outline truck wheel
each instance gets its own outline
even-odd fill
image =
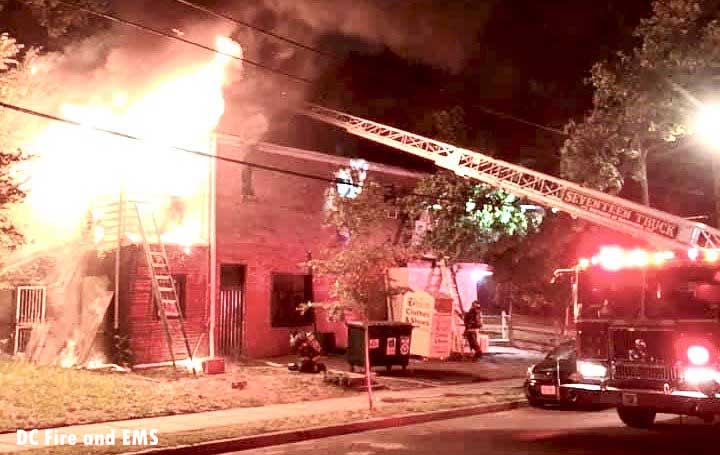
[[[618,415],[623,423],[629,427],[634,428],[641,428],[645,429],[651,427],[653,424],[656,416],[656,412],[653,408],[631,407],[618,406],[617,411]]]

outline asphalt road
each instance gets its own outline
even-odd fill
[[[720,454],[720,424],[704,425],[697,419],[658,415],[658,424],[651,430],[637,430],[623,427],[614,410],[586,411],[548,410],[524,408],[518,410],[388,429],[315,440],[236,453],[244,455],[323,455],[327,454],[362,455],[386,454],[395,455],[421,455],[538,454],[593,454],[614,455],[637,454],[678,454]]]

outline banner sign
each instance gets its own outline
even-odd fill
[[[409,348],[410,354],[428,358],[445,358],[449,356],[451,343],[451,314],[447,312],[438,312],[435,308],[436,301],[431,295],[423,291],[408,292],[403,296],[402,321],[410,323],[414,326],[411,339],[400,338],[400,350],[404,355]],[[392,347],[394,353],[396,348],[395,343]]]
[[[674,223],[624,207],[620,205],[602,200],[577,190],[568,188],[564,190],[561,198],[563,202],[570,204],[591,213],[601,214],[606,217],[628,225],[632,225],[638,227],[643,230],[672,239],[677,237],[679,230],[679,226]]]
[[[401,321],[413,324],[413,327],[410,350],[410,354],[425,357],[429,357],[431,348],[431,334],[434,311],[434,300],[432,296],[425,292],[419,291],[417,292],[408,292],[403,296],[402,317]]]

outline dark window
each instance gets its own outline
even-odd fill
[[[271,326],[276,327],[292,327],[303,326],[312,324],[312,312],[308,312],[301,314],[297,309],[300,304],[312,301],[312,276],[301,274],[272,274]]]
[[[220,288],[233,288],[242,287],[244,283],[245,267],[242,265],[221,265],[220,282]]]
[[[183,318],[186,318],[186,274],[173,274],[172,276],[174,280],[176,289],[178,296],[180,311]],[[153,292],[153,312],[155,320],[160,320],[159,310],[158,307],[157,302]]]

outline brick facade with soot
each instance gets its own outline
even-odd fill
[[[324,226],[326,193],[334,186],[329,182],[218,160],[216,179],[216,212],[217,278],[215,335],[217,355],[263,357],[287,354],[289,350],[289,334],[292,330],[312,327],[312,323],[291,308],[298,301],[330,299],[328,281],[309,276],[301,263],[312,257],[317,257],[324,248],[337,240],[337,231]],[[151,284],[141,247],[134,247],[124,250],[121,304],[121,325],[129,336],[136,364],[163,362],[170,359],[161,321],[156,317],[151,296]],[[167,246],[172,274],[181,276],[187,328],[192,349],[201,357],[209,355],[209,256],[207,247],[194,247],[188,255],[180,247]],[[217,155],[333,180],[338,169],[349,167],[350,159],[269,144],[247,146],[227,137],[218,137]],[[398,168],[369,163],[368,178],[402,187],[412,186],[422,175]],[[342,346],[346,337],[344,325],[327,323],[323,315],[317,315],[318,331],[335,332],[337,343]],[[173,329],[174,352],[184,354],[186,350],[178,331]]]

